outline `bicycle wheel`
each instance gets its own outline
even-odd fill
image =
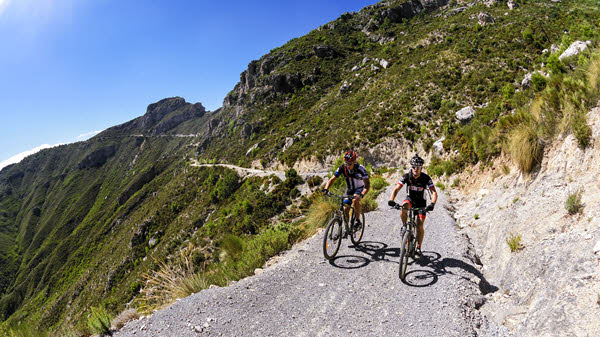
[[[341,243],[342,237],[342,222],[340,218],[334,217],[329,223],[325,230],[325,234],[323,240],[323,249],[324,257],[329,260],[333,259],[337,253],[339,249]]]
[[[400,254],[399,269],[399,276],[402,281],[406,280],[405,279],[409,256],[409,247],[411,239],[411,235],[409,231],[406,231],[403,236],[402,241]]]
[[[356,221],[354,210],[352,207],[351,212],[351,220],[349,225],[351,234],[350,237],[351,241],[354,245],[358,245],[362,239],[364,232],[365,226],[365,218],[364,213],[361,213],[361,224],[357,226],[355,225]]]

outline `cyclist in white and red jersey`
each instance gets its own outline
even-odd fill
[[[397,203],[393,200],[404,185],[408,185],[408,194],[402,204],[406,204],[410,208],[414,207],[419,208],[424,208],[426,204],[424,193],[427,188],[431,191],[431,203],[427,206],[425,210],[418,212],[417,235],[418,244],[416,253],[422,256],[421,250],[421,246],[424,236],[424,222],[426,218],[426,212],[434,210],[438,195],[432,180],[427,174],[421,172],[424,164],[424,160],[416,154],[410,161],[411,169],[408,173],[404,174],[396,187],[392,192],[388,205],[393,206]],[[407,217],[407,210],[403,208],[401,216],[403,227],[406,225]]]
[[[325,194],[333,183],[338,177],[343,175],[346,181],[347,187],[345,195],[354,195],[352,203],[356,212],[356,219],[355,226],[360,227],[361,223],[360,224],[361,206],[360,201],[368,192],[370,188],[370,181],[365,167],[357,163],[357,156],[354,150],[348,150],[344,156],[344,164],[339,167],[334,173],[334,174],[326,184],[324,190]],[[347,207],[345,211],[347,215],[349,211]]]

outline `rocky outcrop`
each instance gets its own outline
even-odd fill
[[[381,24],[383,24],[386,20],[392,23],[398,23],[404,20],[410,19],[424,11],[431,11],[436,10],[449,4],[449,0],[414,0],[410,1],[405,1],[395,5],[381,9],[377,9],[377,5],[373,6],[374,11],[365,13],[368,15],[372,15],[376,13],[375,17],[371,20],[367,26],[367,29],[371,31],[377,30]]]
[[[160,121],[163,117],[172,112],[184,106],[186,103],[184,99],[180,97],[175,97],[171,98],[166,98],[155,103],[148,105],[146,113],[141,117],[141,122],[140,126],[143,128],[149,128],[153,126]]]
[[[189,104],[184,101],[184,105],[179,107],[177,113],[162,120],[158,123],[152,132],[155,135],[164,133],[171,129],[172,129],[184,122],[196,118],[200,118],[207,112],[201,103]]]

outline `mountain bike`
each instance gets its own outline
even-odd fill
[[[402,205],[396,204],[392,207],[398,210],[406,209],[408,210],[407,225],[402,227],[402,236],[399,266],[399,277],[403,282],[405,279],[409,256],[414,261],[417,244],[417,216],[420,211],[425,211],[425,215],[429,211],[427,207],[417,208],[408,208],[405,203]]]
[[[333,259],[336,255],[341,244],[342,239],[349,235],[351,241],[354,245],[358,245],[362,239],[364,233],[365,223],[365,218],[364,213],[361,213],[361,220],[360,224],[356,224],[356,213],[354,209],[351,205],[354,196],[343,195],[343,196],[331,194],[328,191],[326,195],[340,200],[340,207],[334,213],[333,217],[329,222],[326,228],[323,240],[323,249],[324,257],[329,260]],[[350,207],[349,216],[350,219],[347,218],[344,211],[345,207]]]

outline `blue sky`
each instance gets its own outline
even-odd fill
[[[358,11],[378,0],[305,0],[301,1],[271,0],[257,1],[107,0],[0,0],[0,168],[11,157],[37,148],[82,140],[99,131],[142,115],[149,104],[166,97],[180,96],[193,103],[200,102],[210,111],[220,107],[225,96],[239,80],[240,73],[247,68],[248,63],[292,39],[306,34],[321,25],[335,19],[345,12]]]

